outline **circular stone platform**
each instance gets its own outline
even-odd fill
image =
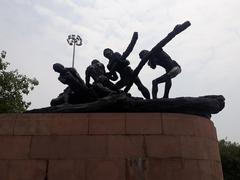
[[[60,113],[52,114],[42,113],[30,114],[0,114],[0,173],[0,179],[10,179],[14,180],[19,178],[29,180],[80,180],[78,179],[87,180],[157,180],[216,180],[223,179],[216,132],[213,122],[207,118],[201,116],[170,113],[71,113]]]

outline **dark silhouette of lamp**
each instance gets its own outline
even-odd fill
[[[74,67],[75,52],[75,46],[78,45],[76,46],[81,46],[82,44],[82,40],[80,36],[78,35],[77,35],[71,34],[73,35],[68,35],[67,41],[70,46],[73,46],[73,54],[72,67]]]

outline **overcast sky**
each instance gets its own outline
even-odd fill
[[[128,44],[134,31],[139,31],[139,38],[135,48],[129,58],[132,69],[136,67],[139,62],[138,53],[143,49],[150,49],[169,33],[175,25],[188,20],[192,23],[191,27],[173,39],[164,49],[169,55],[181,65],[183,72],[173,79],[173,85],[170,93],[170,97],[214,95],[224,95],[226,99],[226,107],[222,112],[212,117],[218,132],[219,139],[226,137],[230,140],[240,142],[240,134],[239,130],[240,124],[238,115],[240,98],[239,94],[240,82],[239,62],[240,42],[240,21],[239,0],[130,0],[30,0],[0,0],[0,50],[7,50],[6,60],[11,63],[10,69],[18,69],[21,73],[38,79],[40,84],[26,99],[32,102],[31,108],[39,108],[48,106],[51,99],[56,97],[66,87],[56,80],[58,76],[52,69],[52,65],[57,62],[67,66],[71,66],[72,60],[72,47],[68,45],[66,39],[69,34],[79,34],[83,40],[83,45],[76,48],[76,57],[75,66],[81,76],[85,79],[85,69],[90,63],[92,59],[98,59],[106,65],[108,61],[103,57],[102,52],[104,48],[109,47],[116,51],[123,52]],[[151,92],[151,81],[165,72],[161,67],[153,70],[145,66],[139,76]],[[134,85],[130,91],[135,96],[142,96]],[[158,97],[163,96],[163,85],[159,85]]]

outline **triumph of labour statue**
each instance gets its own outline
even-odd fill
[[[130,65],[130,62],[127,58],[133,50],[138,39],[138,33],[134,32],[130,42],[126,49],[123,53],[117,52],[109,48],[105,48],[103,51],[103,56],[108,59],[108,63],[106,67],[98,59],[93,59],[90,64],[86,69],[85,74],[85,82],[74,67],[65,67],[57,62],[53,66],[54,71],[59,73],[58,80],[67,86],[59,96],[51,100],[51,107],[32,110],[28,112],[170,112],[195,114],[209,117],[212,114],[217,113],[224,108],[224,97],[220,95],[212,95],[197,97],[189,97],[169,98],[169,92],[172,86],[172,79],[181,73],[181,66],[166,53],[162,48],[177,35],[186,29],[191,25],[189,21],[187,21],[182,24],[176,25],[172,31],[156,45],[150,50],[142,50],[139,54],[140,64],[133,70]],[[152,81],[152,85],[151,96],[149,90],[148,90],[138,76],[145,64],[149,64],[150,68],[154,69],[158,66],[164,68],[166,72]],[[136,85],[144,98],[137,97],[133,97],[128,92],[134,83]],[[158,85],[165,83],[164,93],[162,98],[157,98],[158,89]],[[74,64],[74,54],[73,56],[73,66]],[[75,50],[75,41],[74,43],[74,52]],[[77,40],[81,40],[79,36]]]

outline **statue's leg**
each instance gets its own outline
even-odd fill
[[[124,79],[122,79],[116,83],[115,86],[116,89],[119,90],[125,86],[126,85],[126,81],[125,83]]]
[[[142,83],[138,77],[134,80],[134,82],[137,86],[139,90],[140,90],[142,94],[146,99],[150,99],[150,94],[148,90]]]
[[[117,91],[118,90],[114,84],[105,76],[100,76],[99,78],[99,82],[103,84],[103,86],[104,86],[114,91]]]
[[[67,79],[67,84],[75,93],[79,93],[82,94],[89,91],[89,89],[86,85],[82,79],[75,78],[70,72],[67,72],[65,75],[66,81]]]
[[[102,83],[93,83],[93,89],[99,99],[100,98],[107,96],[112,93],[115,92],[111,90],[105,86],[104,87]]]
[[[169,92],[172,85],[172,83],[171,79],[170,79],[166,81],[165,85],[165,89],[163,98],[168,98],[169,96]]]
[[[166,82],[165,85],[165,89],[163,98],[168,98],[169,96],[169,92],[172,85],[172,83],[171,79],[175,77],[181,72],[181,67],[179,66],[177,66],[173,68],[167,73],[166,78],[169,78],[164,82]]]
[[[152,97],[153,99],[157,99],[158,85],[158,84],[155,79],[154,81],[153,79],[152,84]]]
[[[152,93],[153,99],[157,99],[158,88],[158,84],[169,81],[170,80],[171,80],[167,74],[165,74],[160,77],[152,81]],[[171,85],[170,86],[171,88]]]

